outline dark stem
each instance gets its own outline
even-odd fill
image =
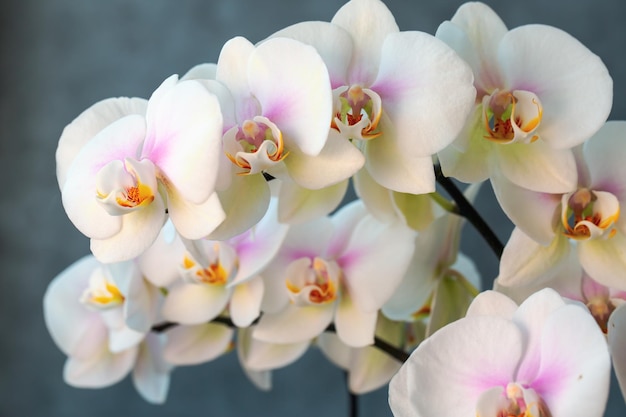
[[[350,391],[349,384],[349,373],[346,371],[345,373],[346,387],[348,395],[348,417],[358,417],[358,396]]]
[[[463,216],[472,224],[485,240],[497,257],[501,258],[504,246],[497,236],[476,210],[472,204],[468,201],[460,189],[456,186],[452,180],[444,175],[439,164],[435,164],[434,168],[436,176],[437,183],[442,186],[454,201],[457,207],[457,214]]]

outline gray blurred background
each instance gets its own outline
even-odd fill
[[[128,379],[110,388],[98,390],[75,389],[65,385],[61,376],[65,358],[47,334],[42,315],[42,296],[51,278],[89,251],[88,240],[76,231],[64,214],[55,177],[54,151],[62,128],[87,107],[100,100],[112,96],[148,96],[168,75],[184,73],[199,62],[214,62],[224,42],[239,34],[255,42],[287,25],[306,20],[329,20],[344,1],[334,0],[301,1],[259,0],[186,1],[92,0],[4,0],[0,6],[0,232],[0,416],[209,416],[347,416],[347,400],[343,374],[313,349],[293,366],[274,372],[274,389],[268,393],[258,391],[244,376],[233,353],[205,365],[178,369],[173,374],[167,404],[158,407],[143,402]],[[613,76],[616,100],[610,119],[626,119],[626,101],[621,93],[626,91],[626,29],[626,3],[621,0],[563,0],[555,1],[528,0],[517,2],[488,1],[510,28],[527,23],[542,23],[556,26],[572,34],[602,58]],[[434,34],[439,23],[451,17],[462,1],[388,0],[387,5],[395,15],[401,30],[419,30]],[[491,281],[497,273],[496,257],[468,225],[463,241],[463,250],[476,260],[485,280]],[[493,223],[504,242],[512,228],[497,207],[488,187],[483,188],[477,208]],[[385,388],[360,398],[361,417],[390,415]],[[606,416],[623,416],[626,408],[615,384]]]

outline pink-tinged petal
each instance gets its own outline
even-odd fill
[[[456,321],[441,329],[421,343],[390,382],[389,395],[390,405],[395,417],[424,416],[453,417],[475,415],[476,407],[480,396],[485,390],[497,386],[506,386],[514,377],[515,370],[522,354],[523,336],[521,329],[510,321],[503,318],[490,316],[473,316]],[[432,400],[445,398],[445,401]]]
[[[337,208],[345,195],[349,184],[349,180],[344,180],[334,185],[317,190],[312,190],[304,188],[292,181],[285,181],[281,183],[279,194],[279,218],[281,222],[292,224],[307,222],[326,215]]]
[[[560,212],[559,208],[561,201],[560,195],[536,192],[516,185],[507,179],[500,172],[495,172],[490,179],[497,199],[508,218],[528,236],[537,242],[548,246],[555,236],[555,213]]]
[[[362,200],[372,214],[381,221],[386,222],[392,222],[397,220],[397,216],[395,206],[393,200],[393,196],[392,191],[384,187],[375,181],[370,174],[367,169],[362,169],[357,172],[353,178],[355,191],[360,200]]]
[[[250,58],[248,69],[250,90],[258,100],[262,108],[262,114],[278,126],[284,136],[286,150],[292,152],[301,152],[311,156],[316,156],[321,152],[326,142],[332,114],[332,93],[328,73],[323,61],[314,48],[297,41],[285,38],[276,38],[265,41],[258,46]]]
[[[271,262],[277,264],[281,268],[286,268],[290,262],[303,257],[308,257],[312,259],[317,256],[325,254],[334,233],[334,226],[331,220],[326,217],[321,217],[312,221],[291,226],[283,243],[283,247],[278,255],[277,261]]]
[[[545,360],[542,355],[542,344],[544,336],[544,326],[546,322],[557,309],[564,307],[566,303],[556,291],[550,288],[546,288],[532,295],[523,302],[514,314],[513,321],[523,329],[525,333],[525,353],[517,371],[517,381],[535,381],[541,362]]]
[[[394,137],[402,151],[412,156],[430,156],[443,149],[453,141],[464,126],[466,118],[474,105],[476,93],[473,83],[473,75],[469,66],[444,42],[430,35],[419,32],[402,32],[388,35],[383,45],[380,68],[375,83],[370,87],[382,97],[383,108],[394,127]]]
[[[357,306],[362,310],[368,312],[373,312],[381,308],[384,303],[388,301],[401,282],[411,260],[415,246],[415,232],[398,222],[391,224],[382,223],[370,216],[361,221],[352,235],[346,251],[338,261],[343,271],[347,290]]]
[[[282,37],[291,38],[314,47],[322,58],[328,70],[332,87],[333,89],[347,84],[348,70],[352,55],[353,45],[352,36],[342,28],[334,24],[327,22],[312,21],[298,23],[283,29],[271,35],[271,38]]]
[[[250,369],[245,365],[245,361],[251,342],[251,336],[252,330],[248,327],[243,329],[239,329],[236,338],[238,358],[244,372],[250,381],[259,389],[263,391],[269,391],[272,387],[272,375],[271,371],[255,371]]]
[[[608,396],[611,370],[611,361],[604,335],[593,318],[584,306],[571,304],[561,308],[546,319],[541,340],[541,365],[538,376],[531,385],[542,397],[553,416],[594,417],[601,417],[604,413]]]
[[[231,342],[234,334],[234,330],[225,325],[213,323],[205,323],[193,326],[177,326],[167,331],[167,339],[163,352],[163,356],[166,361],[175,365],[195,365],[210,361],[220,356],[228,351],[231,346]]]
[[[136,348],[131,349],[115,354],[108,351],[106,345],[103,345],[101,351],[91,357],[81,359],[74,357],[69,357],[65,364],[63,372],[64,379],[67,384],[75,387],[84,388],[100,388],[112,385],[122,380],[131,370],[135,362],[138,351]]]
[[[231,183],[228,188],[217,193],[226,218],[209,234],[209,238],[213,240],[227,240],[244,232],[257,224],[265,214],[269,205],[271,196],[269,188],[266,181],[262,175],[250,175],[246,176],[233,176]]]
[[[410,156],[401,148],[395,140],[395,135],[392,131],[392,127],[387,120],[384,124],[385,133],[373,140],[366,142],[365,149],[366,163],[365,167],[373,179],[382,186],[394,191],[416,194],[435,192],[435,176],[431,156],[418,157]]]
[[[354,48],[349,73],[349,84],[370,85],[377,75],[383,41],[388,35],[399,31],[394,17],[385,4],[378,0],[362,0],[348,2],[338,10],[331,22],[343,28],[351,34],[354,42]]]
[[[443,172],[446,176],[457,178],[461,181],[470,183],[481,182],[489,178],[494,151],[496,145],[484,138],[484,129],[482,123],[482,106],[476,106],[473,114],[469,116],[468,120],[465,127],[455,142],[439,152],[438,156]]]
[[[525,25],[512,30],[503,37],[498,50],[498,61],[506,78],[506,85],[512,90],[526,90],[537,94],[543,106],[543,117],[538,131],[541,138],[557,149],[565,149],[578,145],[595,133],[605,122],[612,107],[613,91],[613,83],[607,69],[600,59],[577,40],[567,33],[559,29],[543,25]]]
[[[62,197],[63,205],[69,218],[81,232],[91,238],[102,239],[108,238],[118,232],[123,224],[120,217],[110,215],[97,200],[96,178],[99,171],[106,165],[112,161],[119,160],[123,161],[127,157],[135,157],[138,149],[145,136],[145,119],[138,115],[130,115],[120,119],[105,128],[83,146],[66,173],[66,180],[62,188]]]
[[[164,361],[163,352],[166,336],[162,334],[150,333],[146,338],[145,342],[140,345],[137,360],[132,374],[133,384],[142,397],[147,401],[153,404],[163,404],[166,399],[170,380],[169,373],[173,367]]]
[[[278,200],[272,199],[268,210],[264,217],[249,231],[230,240],[238,255],[238,264],[237,274],[228,285],[232,286],[236,285],[255,276],[272,261],[281,247],[283,241],[288,231],[288,226],[279,222],[277,212]]]
[[[570,241],[562,235],[557,235],[548,246],[541,245],[523,233],[519,228],[515,228],[504,249],[501,260],[498,280],[500,284],[507,287],[528,285],[533,282],[539,283],[548,281],[558,273],[568,260],[570,251]]]
[[[567,149],[555,149],[541,139],[530,144],[514,143],[494,147],[497,153],[498,168],[505,177],[518,186],[538,192],[551,193],[565,193],[575,190],[577,186],[577,174],[575,158],[571,150]]]
[[[468,2],[460,6],[451,21],[442,23],[437,30],[436,36],[444,41],[449,45],[471,66],[475,76],[475,84],[479,92],[480,96],[502,85],[500,70],[497,65],[497,46],[508,30],[504,23],[496,13],[488,5],[478,2]]]
[[[254,51],[254,45],[246,39],[242,37],[236,37],[226,42],[222,48],[218,60],[216,72],[216,80],[221,82],[226,86],[233,96],[236,107],[235,112],[240,122],[257,115],[258,110],[258,106],[251,94],[248,79],[248,67],[250,57]]]
[[[584,144],[583,149],[583,156],[590,173],[590,183],[584,186],[591,186],[592,189],[610,192],[617,196],[620,201],[626,201],[626,185],[623,179],[626,178],[626,165],[623,160],[623,156],[626,151],[625,147],[624,134],[626,127],[626,121],[608,121],[593,137]]]
[[[259,276],[236,286],[234,288],[230,302],[230,316],[234,324],[238,327],[248,327],[260,314],[260,307],[264,290],[263,280]]]
[[[121,230],[116,234],[107,238],[101,239],[91,238],[91,250],[98,260],[107,263],[124,261],[132,259],[138,256],[151,246],[157,237],[162,227],[166,220],[165,208],[161,197],[157,194],[152,203],[140,209],[121,216],[122,224]]]
[[[171,288],[164,302],[162,312],[165,319],[169,321],[190,325],[203,323],[211,320],[220,314],[226,306],[229,299],[229,291],[222,286],[210,284],[195,284],[181,283]]]
[[[606,239],[594,239],[578,242],[578,256],[582,267],[588,275],[601,284],[612,288],[624,291],[626,290],[626,238],[623,234],[618,232],[613,237]]]
[[[203,202],[197,204],[185,199],[177,190],[168,189],[168,210],[170,218],[176,229],[182,237],[189,239],[200,239],[206,237],[218,227],[224,220],[227,217],[221,204],[217,193],[213,193]]]
[[[378,315],[378,311],[364,311],[359,308],[348,293],[344,293],[339,300],[335,316],[335,325],[338,336],[342,342],[352,347],[362,347],[374,344],[374,334]]]
[[[519,306],[510,298],[498,292],[489,290],[481,293],[475,298],[469,307],[466,316],[497,316],[509,319],[511,319]]]
[[[137,259],[138,266],[146,280],[158,287],[167,287],[181,277],[179,268],[185,252],[185,248],[172,223],[168,221],[163,227],[154,243],[145,251]]]
[[[248,371],[260,372],[280,368],[291,364],[301,357],[306,351],[310,345],[310,341],[294,343],[286,343],[282,344],[260,341],[250,336],[250,333],[254,333],[254,330],[250,332],[245,332],[246,336],[238,346],[245,345],[245,351],[242,355],[242,362]]]
[[[623,398],[626,398],[626,305],[625,303],[613,312],[609,318],[608,325],[608,342],[612,359],[613,367],[620,386]]]
[[[350,242],[351,236],[358,224],[367,216],[368,212],[362,201],[357,199],[341,207],[331,218],[334,230],[331,241],[328,244],[325,253],[329,258],[335,259],[345,252]]]
[[[287,344],[307,342],[322,333],[331,322],[334,314],[335,308],[334,303],[329,303],[322,305],[317,305],[300,307],[290,303],[285,309],[278,313],[274,314],[264,314],[255,328],[253,332],[253,338],[268,343]]]
[[[216,181],[221,150],[222,124],[222,117],[218,100],[201,83],[191,80],[169,86],[168,79],[153,95],[148,103],[146,140],[143,147],[142,156],[151,160],[160,170],[160,179],[168,190],[174,188],[183,195],[185,199],[197,204],[204,202],[213,192]]]
[[[326,144],[319,154],[315,156],[309,156],[303,153],[292,153],[284,160],[290,177],[301,186],[308,189],[317,190],[339,183],[349,178],[359,170],[365,164],[365,159],[362,153],[347,139],[331,128]]]
[[[139,98],[135,98],[119,97],[106,99],[96,103],[84,111],[68,125],[64,129],[61,135],[56,152],[56,166],[57,178],[59,186],[62,189],[66,179],[67,171],[74,160],[84,145],[102,130],[110,124],[128,115],[135,114],[144,116],[147,105],[147,100]]]

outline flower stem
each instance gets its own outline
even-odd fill
[[[464,217],[472,224],[485,240],[497,257],[501,258],[504,246],[492,229],[489,226],[450,178],[446,177],[443,173],[439,164],[435,164],[434,168],[436,176],[436,180],[439,185],[443,187],[450,196],[455,202],[457,206],[455,212]]]

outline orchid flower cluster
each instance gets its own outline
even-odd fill
[[[389,384],[390,406],[395,416],[601,416],[605,409],[612,363],[626,393],[626,252],[626,222],[619,213],[626,200],[626,122],[607,121],[612,104],[612,79],[601,60],[569,34],[550,26],[528,25],[509,30],[493,10],[481,3],[466,3],[432,35],[416,31],[400,31],[391,12],[380,0],[350,0],[327,22],[303,22],[283,29],[256,44],[239,36],[225,43],[216,63],[200,64],[181,77],[169,76],[149,98],[110,98],[90,106],[63,130],[57,150],[57,176],[65,211],[77,229],[90,238],[91,254],[75,262],[53,280],[44,297],[45,319],[53,340],[68,357],[63,373],[66,383],[78,387],[107,387],[131,374],[136,388],[148,402],[163,403],[174,367],[204,363],[235,349],[245,372],[259,388],[270,389],[272,370],[291,364],[314,345],[347,373],[350,391],[358,395]],[[475,212],[467,212],[483,181],[489,180],[501,207],[516,227],[502,253],[494,289],[480,293],[480,279],[473,261],[458,251],[464,217],[476,224]],[[359,199],[339,208],[351,181]],[[462,194],[450,178],[471,184]],[[438,181],[454,201],[436,190]]]

